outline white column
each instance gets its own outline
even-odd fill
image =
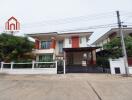
[[[55,67],[57,70],[57,61],[55,61]]]
[[[4,62],[1,62],[1,70],[3,70],[3,68]]]
[[[66,71],[65,66],[65,60],[63,60],[63,71],[64,75],[66,72],[65,69]]]
[[[66,53],[64,50],[64,54],[65,66],[67,62]]]
[[[32,64],[32,69],[34,69],[35,61],[33,59]]]
[[[96,50],[93,50],[92,52],[92,56],[93,64],[96,64]]]
[[[11,62],[11,69],[12,71],[13,67],[14,62]]]

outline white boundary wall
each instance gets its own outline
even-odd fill
[[[1,62],[1,68],[0,73],[15,74],[57,74],[57,61],[53,62],[36,62],[34,61],[30,63],[16,63],[10,62],[12,63],[7,63]],[[34,68],[35,63],[36,64],[40,64],[39,63],[43,64],[44,63],[51,63],[55,64],[55,67],[53,68]],[[13,64],[32,64],[32,68],[23,68],[17,69],[13,68]],[[2,67],[5,65],[4,64],[10,64],[10,68],[6,68]]]
[[[111,74],[117,74],[115,72],[115,68],[120,68],[120,74],[125,74],[126,73],[125,69],[125,65],[124,60],[123,58],[118,58],[120,59],[109,59],[110,64]],[[132,74],[132,66],[129,66],[128,68],[129,74]]]
[[[129,74],[132,74],[132,66],[130,67],[129,68]]]
[[[124,59],[122,58],[118,58],[120,59],[109,59],[110,65],[111,74],[117,74],[115,72],[115,68],[119,68],[120,70],[120,74],[125,74],[125,68]]]
[[[1,71],[0,72],[1,73],[14,74],[57,74],[57,72],[56,68],[41,68],[35,69],[37,68],[33,69],[29,69],[25,68],[27,69],[15,69],[11,70],[9,69],[5,69]]]

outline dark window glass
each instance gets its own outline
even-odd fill
[[[63,53],[63,41],[58,41],[59,51],[59,53]]]
[[[44,49],[49,49],[50,47],[51,41],[41,41],[41,48]]]
[[[53,61],[53,54],[42,54],[44,55],[39,55],[39,61],[42,62],[49,62]]]

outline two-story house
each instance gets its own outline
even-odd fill
[[[98,47],[91,47],[87,45],[89,38],[93,32],[82,32],[66,33],[62,33],[53,32],[49,33],[39,33],[29,34],[27,35],[35,39],[35,50],[33,51],[36,56],[36,61],[50,62],[51,61],[60,59],[64,59],[66,63],[66,66],[82,66],[83,64],[81,63],[84,63],[84,67],[85,66],[91,65],[95,65],[96,63],[96,48]],[[86,61],[86,63],[85,63],[82,61]]]

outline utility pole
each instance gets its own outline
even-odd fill
[[[125,66],[126,77],[127,75],[128,77],[129,72],[128,71],[128,63],[126,49],[124,39],[124,35],[122,31],[122,23],[120,18],[120,14],[119,11],[116,11],[118,24],[119,32],[121,39],[122,52],[124,60]]]

